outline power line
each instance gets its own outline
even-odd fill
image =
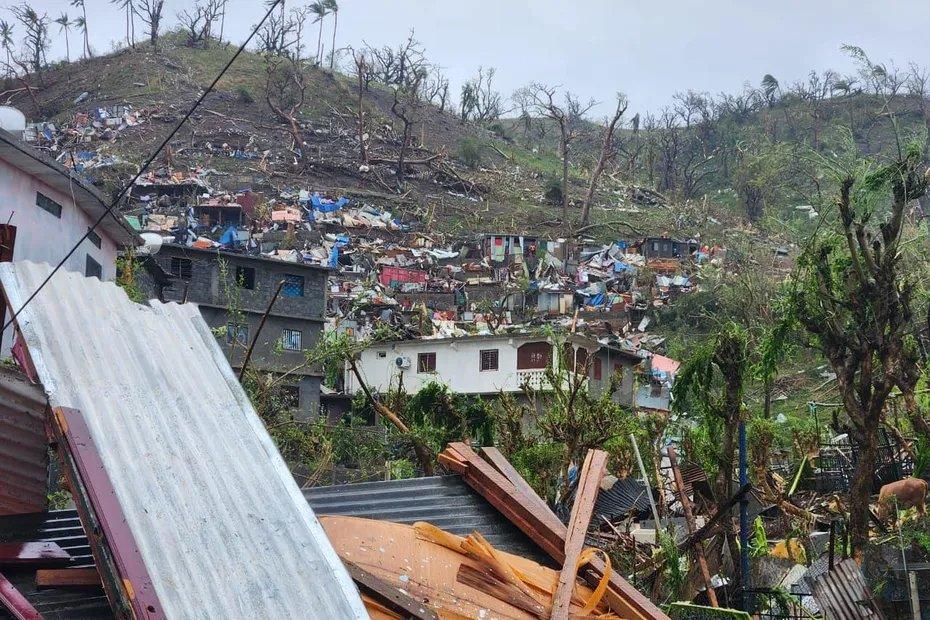
[[[171,141],[208,95],[212,92],[219,81],[252,40],[260,28],[272,13],[284,0],[272,0],[266,13],[212,82],[196,101],[190,109],[145,162],[133,178],[128,182],[105,210],[87,231],[61,260],[22,305],[3,326],[0,332],[0,338],[7,328],[14,323],[19,315],[48,283],[51,279],[77,250],[80,246],[95,230],[100,223],[109,215],[130,189],[148,168],[166,145]]]

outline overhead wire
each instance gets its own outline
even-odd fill
[[[77,250],[81,245],[116,207],[163,150],[180,130],[206,98],[215,88],[219,81],[247,47],[264,23],[284,0],[272,0],[268,5],[268,9],[263,17],[253,28],[249,35],[193,105],[147,159],[130,181],[125,185],[104,211],[57,264],[48,275],[13,314],[0,330],[0,339],[9,326],[13,324],[21,313],[33,300]]]

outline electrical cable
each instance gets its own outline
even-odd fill
[[[123,188],[101,215],[54,268],[51,272],[29,296],[22,305],[0,329],[0,339],[8,327],[13,324],[20,314],[78,249],[83,242],[94,232],[97,227],[114,209],[161,152],[171,141],[205,99],[214,89],[218,82],[246,48],[261,27],[273,12],[284,0],[272,0],[266,13],[212,82],[205,90],[190,109],[145,162],[134,176]]]

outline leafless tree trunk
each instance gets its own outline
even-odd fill
[[[618,92],[617,99],[617,106],[613,115],[607,122],[604,129],[600,153],[596,166],[592,174],[587,194],[584,200],[581,221],[581,227],[585,226],[589,223],[590,209],[600,178],[607,164],[615,158],[618,152],[615,143],[615,134],[616,126],[627,109],[628,103],[625,96]]]

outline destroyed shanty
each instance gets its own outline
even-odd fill
[[[583,2],[576,6],[461,3],[413,11],[404,3],[190,0],[74,0],[56,16],[21,2],[0,9],[4,87],[0,91],[0,619],[156,618],[601,619],[913,620],[930,616],[930,277],[926,249],[930,160],[928,72],[920,63],[882,57],[885,40],[906,51],[925,11],[910,0],[860,11],[810,6],[754,20],[716,2],[654,15],[655,7],[621,6],[611,21]],[[827,69],[796,73],[811,40]],[[840,35],[838,24],[869,35],[870,51]],[[763,59],[728,33],[733,23],[767,54]],[[707,18],[714,22],[713,42],[701,42]]]

